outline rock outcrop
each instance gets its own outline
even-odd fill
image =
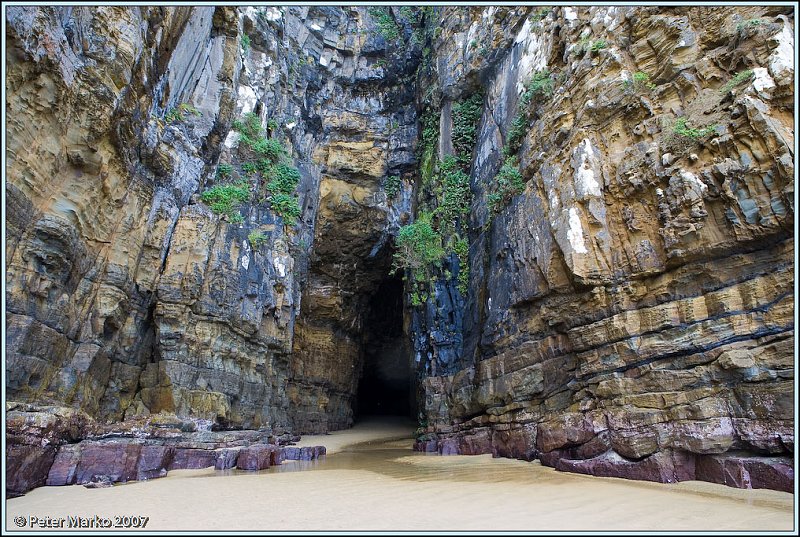
[[[292,440],[298,439],[287,433],[268,429],[229,431],[212,431],[212,421],[194,418],[182,419],[161,415],[110,424],[100,424],[81,411],[62,407],[40,407],[32,405],[12,405],[7,412],[7,436],[10,446],[6,459],[11,463],[6,489],[7,496],[17,496],[41,485],[58,486],[78,484],[90,487],[109,486],[114,483],[165,477],[169,470],[214,468],[218,470],[238,469],[245,470],[263,470],[287,460],[314,460],[326,454],[325,446],[293,447]]]
[[[702,479],[730,484],[793,490],[794,175],[792,90],[793,62],[786,54],[793,30],[792,12],[776,8],[560,8],[544,12],[521,9],[477,8],[443,13],[438,84],[442,91],[442,125],[450,104],[482,86],[487,95],[470,169],[473,191],[469,258],[471,277],[461,322],[463,348],[456,362],[447,352],[431,369],[446,373],[423,379],[426,425],[417,448],[450,453],[486,453],[530,459],[568,471],[660,481]],[[516,153],[525,186],[498,212],[490,212],[490,198],[519,113],[527,107]],[[495,49],[493,63],[479,57],[482,43]],[[436,292],[437,312],[454,299]],[[447,127],[440,129],[440,150],[449,146]],[[429,344],[436,362],[437,341]],[[508,47],[498,57],[497,43]],[[423,340],[429,321],[418,332]]]
[[[9,494],[47,483],[109,482],[154,477],[169,469],[205,465],[259,469],[287,457],[317,456],[267,442],[271,438],[350,427],[358,406],[359,380],[381,371],[401,376],[413,370],[421,426],[415,447],[427,451],[537,459],[560,470],[659,481],[701,479],[736,486],[792,490],[794,479],[794,11],[786,7],[333,7],[14,7],[7,11],[6,346]],[[374,367],[384,354],[393,365]]]

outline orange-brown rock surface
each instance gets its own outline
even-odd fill
[[[476,199],[472,206],[469,292],[464,299],[464,319],[450,325],[464,334],[459,360],[442,359],[435,369],[446,373],[424,379],[426,427],[421,430],[420,449],[534,458],[563,470],[664,481],[699,479],[789,490],[793,487],[794,203],[793,61],[787,55],[793,30],[792,12],[776,8],[562,8],[526,17],[492,8],[457,10],[441,39],[446,59],[461,69],[440,70],[438,85],[455,100],[482,87],[487,95],[471,169]],[[552,74],[553,94],[535,97],[518,153],[525,189],[491,219],[486,201],[517,109],[529,75],[546,69]],[[504,37],[492,21],[516,16],[518,32],[506,55],[488,72],[468,42],[484,43]],[[738,464],[751,455],[769,456],[757,463],[773,469],[775,476],[749,480],[726,477],[709,460]],[[673,126],[681,117],[688,126],[708,131],[685,134]],[[724,85],[745,69],[753,74],[729,88]],[[448,144],[443,127],[439,147]]]
[[[407,375],[398,393],[416,390],[420,428],[416,448],[443,453],[485,453],[541,461],[560,470],[661,481],[701,479],[742,487],[793,488],[794,418],[794,11],[788,7],[486,6],[441,8],[14,6],[7,11],[6,364],[10,427],[8,459],[15,494],[53,480],[75,482],[78,469],[124,451],[117,479],[141,478],[200,463],[236,464],[231,452],[177,452],[128,439],[123,446],[92,435],[88,422],[128,431],[144,422],[199,423],[211,434],[239,428],[261,435],[334,431],[352,425],[365,381]],[[285,164],[297,170],[295,222],[279,209],[258,152],[235,122],[253,117],[264,140],[279,143]],[[419,273],[391,268],[399,228],[426,217],[443,236],[441,260]],[[202,196],[213,186],[234,181],[246,183],[247,200],[227,214]],[[445,166],[453,155],[466,177],[464,212],[453,198]],[[270,447],[249,450],[240,464],[258,469],[278,460]],[[474,125],[462,119],[467,102],[478,103]],[[509,186],[508,169],[519,173],[520,186]]]

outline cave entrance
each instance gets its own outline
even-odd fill
[[[364,416],[386,416],[390,415],[416,418],[416,390],[411,349],[403,328],[403,280],[398,276],[392,276],[382,281],[370,301],[364,324],[364,346],[362,375],[358,386],[355,415],[357,419]]]

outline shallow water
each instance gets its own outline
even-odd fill
[[[149,517],[147,530],[167,529],[224,530],[483,530],[792,530],[793,520],[793,495],[770,490],[742,490],[696,481],[668,485],[561,473],[534,463],[481,456],[442,456],[412,452],[410,440],[388,439],[384,438],[349,446],[316,462],[291,462],[260,472],[198,470],[171,472],[167,478],[91,490],[80,486],[40,488],[7,503],[8,529],[16,529],[11,521],[17,516],[89,516],[140,515]]]

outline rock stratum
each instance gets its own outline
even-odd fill
[[[196,465],[258,469],[286,457],[278,439],[350,427],[358,408],[359,380],[373,374],[384,349],[408,364],[420,420],[416,450],[536,459],[559,470],[667,482],[698,479],[747,488],[794,489],[794,10],[787,7],[324,7],[13,7],[7,9],[6,324],[7,494],[21,494],[35,486],[149,478]]]

